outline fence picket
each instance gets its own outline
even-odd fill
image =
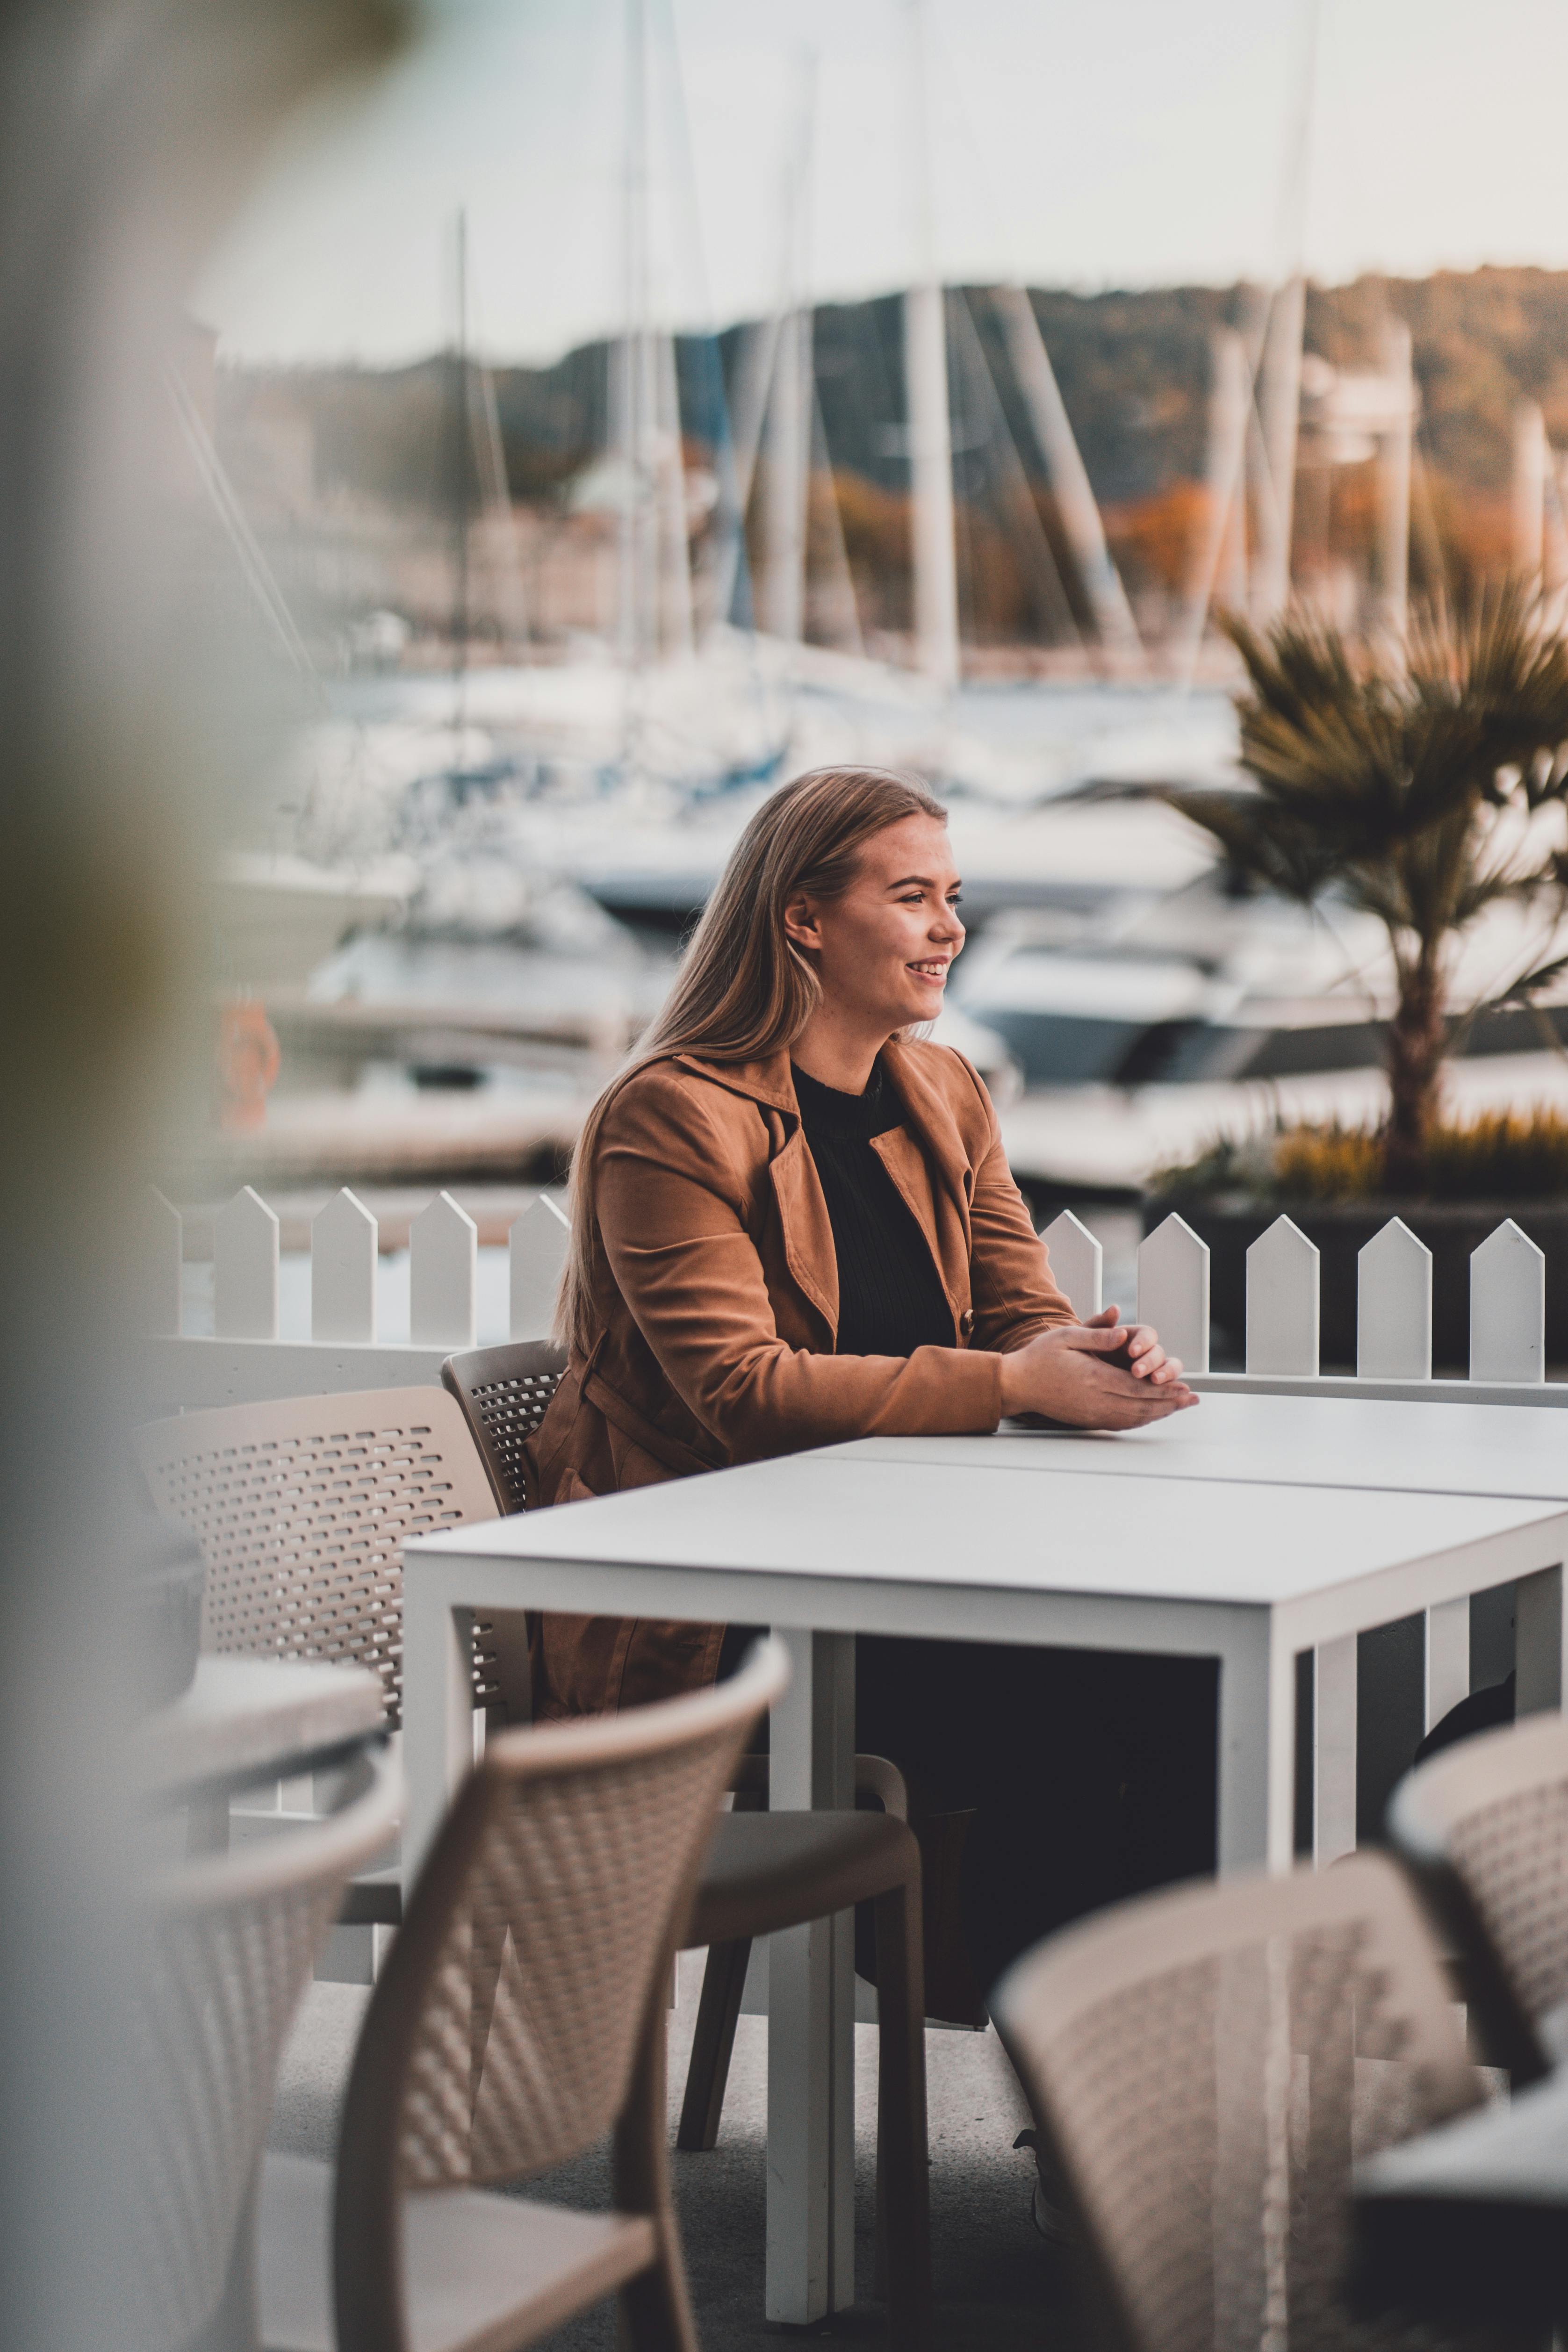
[[[1141,1243],[1137,1254],[1137,1320],[1155,1326],[1167,1352],[1181,1359],[1187,1372],[1206,1374],[1209,1365],[1210,1249],[1179,1215],[1172,1213]]]
[[[311,1339],[315,1342],[371,1343],[376,1337],[377,1221],[351,1191],[344,1187],[317,1214],[311,1222]]]
[[[277,1340],[279,1323],[279,1220],[251,1187],[246,1186],[218,1211],[214,1220],[214,1276],[215,1330],[218,1338]]]
[[[1432,1345],[1432,1253],[1397,1216],[1361,1249],[1358,1257],[1358,1377],[1373,1379],[1430,1379]]]
[[[156,1187],[148,1187],[142,1203],[135,1239],[142,1328],[153,1336],[179,1337],[181,1331],[183,1286],[183,1221],[181,1213]]]
[[[510,1332],[513,1340],[547,1338],[552,1326],[556,1296],[569,1238],[570,1222],[557,1195],[542,1191],[510,1228]]]
[[[410,1223],[410,1319],[412,1342],[416,1345],[450,1345],[456,1348],[472,1348],[476,1337],[477,1226],[445,1190]]]
[[[1545,1375],[1545,1259],[1542,1252],[1510,1218],[1499,1226],[1472,1254],[1470,1261],[1470,1378],[1477,1381],[1543,1381]]]
[[[1051,1272],[1057,1284],[1069,1300],[1080,1323],[1101,1311],[1103,1252],[1101,1244],[1070,1211],[1064,1210],[1039,1235],[1049,1254]]]
[[[1316,1378],[1320,1365],[1320,1251],[1288,1216],[1282,1215],[1248,1247],[1246,1255],[1246,1370],[1250,1373]]]

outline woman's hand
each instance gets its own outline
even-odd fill
[[[1004,1418],[1029,1412],[1077,1426],[1110,1430],[1137,1427],[1198,1402],[1195,1393],[1183,1383],[1181,1360],[1167,1357],[1152,1326],[1121,1327],[1114,1305],[1083,1324],[1058,1327],[1002,1358],[1002,1411]]]

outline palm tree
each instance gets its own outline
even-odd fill
[[[1392,952],[1396,994],[1385,1046],[1390,1100],[1384,1136],[1384,1183],[1398,1193],[1423,1190],[1426,1138],[1437,1107],[1444,1057],[1483,1004],[1451,1018],[1450,988],[1458,940],[1487,908],[1500,899],[1566,899],[1568,871],[1561,824],[1521,821],[1568,803],[1568,648],[1525,583],[1511,580],[1459,614],[1437,607],[1415,618],[1403,660],[1352,651],[1338,629],[1294,615],[1259,634],[1232,616],[1223,623],[1246,664],[1247,686],[1237,697],[1242,762],[1257,787],[1247,793],[1173,793],[1173,803],[1215,838],[1237,875],[1309,905],[1329,894],[1382,921]],[[1525,1003],[1568,967],[1564,957],[1521,975],[1489,1005]]]

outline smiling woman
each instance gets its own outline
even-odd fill
[[[533,1491],[554,1502],[867,1434],[989,1431],[1004,1414],[1027,1410],[1086,1426],[1131,1426],[1191,1400],[1152,1331],[1077,1324],[1009,1171],[994,1112],[978,1075],[960,1055],[921,1038],[964,938],[944,811],[915,781],[879,770],[822,769],[801,777],[769,798],[744,831],[700,924],[666,1009],[634,1065],[614,1081],[586,1120],[574,1167],[573,1237],[559,1318],[571,1361],[535,1444]],[[659,1643],[643,1628],[604,1657],[546,1653],[550,1700],[570,1709],[624,1701]],[[860,1306],[871,1258],[882,1281],[884,1314],[855,1314],[855,1346],[847,1346],[844,1307]],[[711,1672],[709,1651],[670,1632],[685,1672]]]
[[[552,1505],[866,1435],[990,1432],[1005,1413],[1032,1412],[1089,1428],[1130,1428],[1196,1402],[1151,1329],[1120,1328],[1115,1308],[1082,1326],[1058,1286],[1008,1167],[995,1115],[980,1076],[961,1055],[923,1037],[965,935],[944,811],[915,780],[878,770],[820,769],[773,793],[748,825],[695,933],[668,1006],[635,1063],[611,1084],[586,1122],[574,1168],[574,1234],[559,1316],[569,1365],[531,1449],[530,1492]],[[912,1645],[862,1643],[858,1706],[879,1744],[915,1774],[917,1803],[984,1803],[996,1780],[984,1727],[1008,1667],[968,1647],[914,1661],[892,1654]],[[608,1710],[710,1681],[721,1665],[723,1626],[549,1617],[540,1628],[534,1706],[544,1717]],[[1069,1909],[1115,1891],[1115,1840],[1094,1835],[1091,1874],[1043,1860],[1037,1884]],[[1097,1749],[1053,1685],[1054,1737],[1079,1760]],[[1031,1758],[1056,1753],[1026,1692],[1014,1713],[1030,1725]],[[988,1971],[1016,1933],[1010,1926],[979,1939]],[[1099,1776],[1111,1791],[1129,1779],[1120,1750]],[[935,1709],[918,1696],[934,1669],[944,1697]]]

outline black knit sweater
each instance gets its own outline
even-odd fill
[[[795,1066],[792,1072],[807,1143],[823,1187],[833,1231],[839,1286],[838,1354],[904,1357],[924,1345],[954,1346],[953,1318],[929,1244],[869,1139],[902,1126],[902,1108],[878,1059],[864,1094],[856,1097],[823,1085]]]

